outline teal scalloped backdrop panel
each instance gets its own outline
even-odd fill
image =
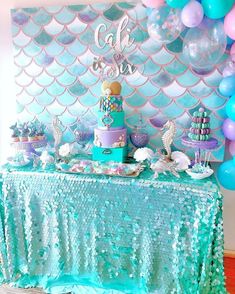
[[[92,126],[96,121],[95,116],[99,99],[101,84],[101,78],[99,72],[93,71],[91,68],[94,57],[106,57],[113,52],[107,45],[103,50],[97,47],[94,40],[94,33],[97,26],[102,23],[106,24],[108,32],[116,32],[119,22],[126,14],[129,18],[128,25],[131,29],[131,36],[135,41],[131,47],[124,50],[125,59],[136,64],[137,71],[131,75],[122,75],[119,80],[123,83],[124,109],[126,113],[126,124],[130,133],[138,118],[138,113],[142,113],[147,125],[147,129],[150,136],[150,146],[156,148],[160,147],[161,130],[157,125],[158,120],[174,119],[177,125],[177,134],[174,144],[177,149],[184,149],[180,139],[187,131],[190,126],[192,112],[200,106],[208,108],[211,114],[213,134],[219,141],[219,148],[213,152],[212,160],[217,161],[223,160],[224,154],[224,138],[221,131],[221,127],[225,114],[224,108],[227,98],[220,95],[218,91],[218,85],[222,77],[221,70],[225,58],[215,67],[214,71],[203,77],[198,75],[189,67],[182,54],[182,36],[172,43],[166,46],[162,46],[150,39],[146,29],[147,13],[143,4],[122,3],[108,4],[80,5],[17,9],[12,10],[12,30],[14,49],[14,58],[16,71],[15,76],[17,95],[17,110],[19,120],[24,121],[32,120],[36,118],[47,124],[49,132],[53,115],[58,115],[64,126],[64,141],[74,142],[73,128],[78,122],[84,121]],[[102,39],[105,34],[101,34]]]

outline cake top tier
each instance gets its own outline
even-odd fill
[[[109,83],[111,82],[105,81],[102,84],[101,91],[102,89],[102,94],[105,95],[120,95],[121,91],[122,88],[120,83],[116,81]]]

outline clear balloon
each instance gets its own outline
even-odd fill
[[[218,169],[217,174],[218,179],[221,185],[225,188],[231,190],[235,190],[235,158],[232,159],[234,160],[227,161],[221,164]]]
[[[163,0],[142,0],[143,4],[147,7],[152,8],[160,8],[158,7],[163,6],[165,1]]]
[[[223,25],[222,22],[205,19],[198,27],[189,29],[184,38],[183,52],[189,63],[194,67],[198,69],[203,68],[209,68],[215,65],[220,59],[223,55],[226,49],[227,39],[223,29]]]
[[[235,55],[230,55],[230,56],[227,61],[224,69],[223,70],[223,77],[227,77],[233,75],[235,75]]]
[[[224,17],[231,9],[234,2],[234,0],[202,0],[201,2],[206,16],[212,19],[218,19]]]
[[[204,14],[202,6],[198,1],[192,0],[184,7],[181,13],[181,19],[184,25],[191,28],[194,27],[196,27],[202,22]]]
[[[196,73],[197,75],[204,76],[209,75],[214,69],[213,67],[205,68],[201,69],[203,68],[196,68],[192,67],[192,71]]]
[[[235,156],[235,141],[231,141],[229,144],[229,153],[233,156]]]
[[[224,20],[224,28],[225,32],[231,39],[235,40],[235,4],[232,9],[226,16]]]
[[[230,140],[233,141],[235,141],[235,121],[232,120],[228,118],[226,120],[225,118],[222,128],[223,132],[225,137]]]
[[[154,9],[150,15],[148,19],[147,28],[148,26],[148,32],[151,38],[156,41],[163,44],[167,44],[173,42],[179,36],[182,31],[184,27],[180,16],[180,10],[172,8],[166,5],[164,5],[158,9]]]
[[[234,74],[229,76],[228,76],[222,79],[219,85],[219,90],[222,95],[226,96],[230,96],[235,95],[235,76]]]
[[[226,113],[229,118],[234,121],[235,121],[235,96],[232,96],[229,100],[226,105]]]
[[[174,8],[182,8],[190,1],[188,0],[166,0],[166,3],[170,6]]]

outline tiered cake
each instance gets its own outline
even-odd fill
[[[123,162],[127,153],[127,130],[124,124],[124,112],[122,106],[123,101],[121,94],[121,87],[120,83],[116,82],[110,83],[106,81],[102,85],[102,96],[100,97],[100,101],[99,110],[97,115],[98,119],[98,127],[94,131],[94,141],[93,156],[93,160],[106,161],[110,161]]]
[[[205,108],[200,108],[199,110],[194,112],[193,115],[190,131],[188,135],[191,140],[200,141],[208,141],[210,138],[210,132],[211,134],[210,125],[210,119],[207,112],[203,109]]]

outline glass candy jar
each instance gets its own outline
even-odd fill
[[[93,136],[93,132],[90,127],[83,125],[85,124],[79,124],[75,130],[74,133],[76,140],[77,143],[83,147],[85,147],[91,140],[92,142]]]
[[[131,142],[135,147],[140,148],[147,146],[147,145],[149,141],[149,137],[146,129],[146,125],[143,121],[142,115],[140,113],[139,118],[139,120],[137,124],[135,125],[134,130],[130,135],[130,138]]]

